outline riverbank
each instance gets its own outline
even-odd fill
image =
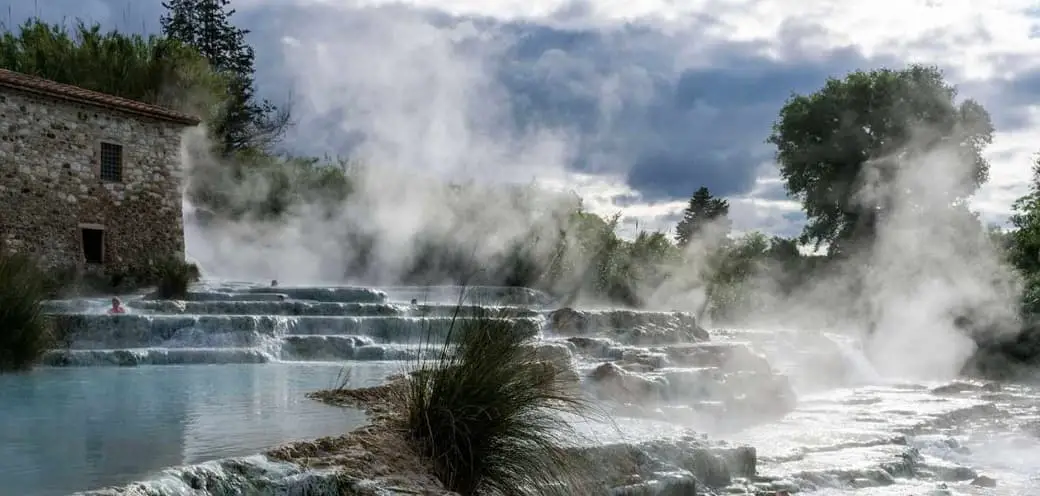
[[[428,462],[419,455],[403,433],[392,425],[396,417],[391,408],[394,395],[401,392],[394,389],[404,386],[403,376],[390,377],[388,384],[363,388],[339,388],[308,393],[308,397],[335,407],[362,408],[369,414],[372,423],[343,435],[287,444],[268,451],[264,454],[273,459],[298,465],[310,470],[334,470],[343,478],[371,488],[404,493],[443,495],[455,494],[445,489],[442,483],[432,476],[432,470]]]

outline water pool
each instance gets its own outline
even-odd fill
[[[279,363],[258,365],[201,365],[112,368],[44,368],[25,374],[0,376],[0,495],[50,496],[146,479],[168,467],[226,457],[248,455],[285,442],[339,434],[363,425],[367,419],[361,411],[330,407],[306,398],[306,392],[336,386],[344,364],[316,363]],[[402,367],[400,363],[365,362],[351,364],[350,385],[356,387],[376,385]]]

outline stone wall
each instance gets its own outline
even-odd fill
[[[49,267],[85,267],[81,227],[102,228],[104,232],[104,270],[114,272],[125,271],[156,257],[184,254],[183,223],[181,201],[180,141],[184,125],[7,89],[0,87],[0,241],[10,249],[32,253]],[[122,181],[102,181],[100,174],[100,151],[102,142],[122,145]]]

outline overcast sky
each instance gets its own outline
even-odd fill
[[[236,23],[253,31],[249,38],[258,55],[258,82],[262,93],[277,102],[292,97],[297,123],[284,145],[294,151],[313,154],[356,153],[373,162],[391,162],[447,175],[469,174],[494,178],[549,180],[579,190],[589,206],[602,213],[622,211],[629,226],[670,227],[687,197],[701,184],[730,199],[735,228],[789,235],[799,231],[803,217],[798,206],[787,200],[772,161],[773,150],[764,143],[777,112],[791,92],[806,93],[851,70],[920,62],[940,65],[964,96],[980,100],[993,116],[999,134],[987,153],[992,164],[991,179],[973,202],[988,222],[1004,222],[1012,201],[1026,191],[1032,154],[1040,147],[1040,43],[1036,38],[1040,14],[1033,0],[989,2],[904,0],[897,2],[854,0],[599,0],[591,2],[548,0],[406,0],[402,2],[327,0],[234,0]],[[14,23],[36,14],[50,21],[82,18],[123,30],[155,32],[162,9],[159,0],[0,0]]]

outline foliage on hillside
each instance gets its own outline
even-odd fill
[[[38,19],[30,19],[16,29],[4,32],[0,39],[0,68],[11,70],[122,97],[211,117],[217,113],[225,95],[226,82],[222,76],[210,70],[206,61],[193,48],[159,36],[144,36],[113,31],[103,32],[100,26],[80,21],[71,26],[46,23]]]

